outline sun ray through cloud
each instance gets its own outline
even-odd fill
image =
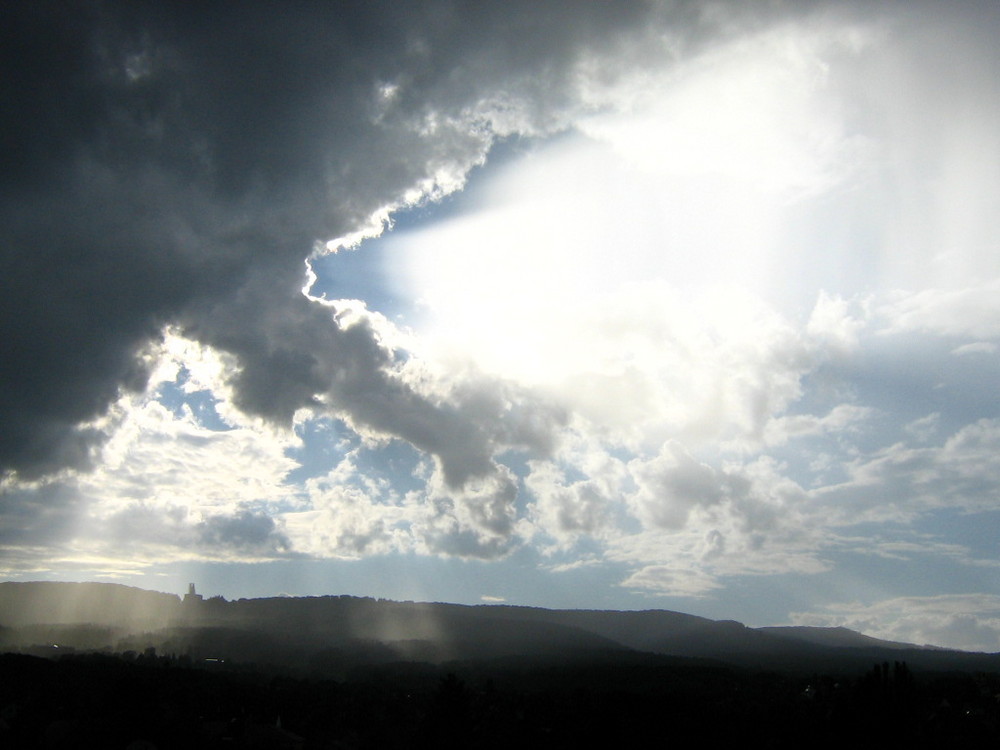
[[[378,596],[633,609],[661,606],[764,623],[846,624],[885,637],[995,650],[997,583],[979,573],[996,563],[996,547],[973,527],[996,512],[1000,434],[1000,260],[991,219],[1000,191],[1000,55],[994,42],[1000,15],[992,4],[879,3],[629,3],[455,3],[293,5],[278,14],[264,2],[210,12],[191,6],[8,4],[0,14],[13,39],[4,48],[5,144],[0,181],[0,337],[0,566],[5,577],[65,579],[74,569],[136,583],[203,570],[229,576],[232,595],[272,595],[274,585],[314,594],[355,575]]]

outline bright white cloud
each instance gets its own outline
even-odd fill
[[[712,507],[743,488],[733,487],[740,482],[727,473],[717,471],[705,464],[698,462],[679,445],[672,441],[664,446],[659,455],[647,460],[634,459],[629,466],[638,488],[631,500],[635,512],[645,525],[657,528],[676,529],[684,527],[692,510],[697,507]]]
[[[290,511],[282,516],[288,536],[296,551],[319,558],[357,558],[365,555],[410,550],[414,545],[408,528],[418,514],[415,504],[400,496],[386,481],[367,478],[357,470],[350,453],[327,475],[306,480],[305,487],[308,501],[306,510]]]
[[[808,335],[826,344],[826,348],[834,354],[846,355],[857,350],[859,343],[859,335],[865,325],[864,319],[852,313],[850,301],[837,296],[828,294],[825,290],[820,290],[815,306],[809,318],[806,328]]]
[[[626,498],[625,508],[601,495],[599,489],[610,485],[599,473],[570,483],[552,465],[536,466],[527,484],[536,497],[536,521],[540,529],[561,541],[564,550],[583,536],[600,544],[606,559],[627,564],[632,571],[621,584],[627,588],[674,595],[701,595],[722,586],[719,576],[788,573],[815,573],[830,569],[830,563],[819,556],[832,542],[824,539],[820,518],[809,515],[807,493],[782,473],[782,467],[765,457],[746,464],[727,464],[718,469],[696,459],[678,443],[669,441],[656,456],[617,464],[613,477],[614,497]]]
[[[645,71],[624,81],[613,91],[605,92],[617,111],[584,119],[580,128],[591,137],[607,141],[630,162],[655,174],[681,177],[689,186],[707,178],[739,188],[739,195],[752,201],[756,192],[775,193],[786,199],[823,191],[841,184],[856,168],[865,151],[865,138],[845,133],[842,112],[837,112],[837,101],[826,92],[832,59],[857,53],[876,42],[877,32],[847,25],[816,26],[785,24],[756,35],[742,37],[660,71]],[[720,204],[714,200],[704,206],[710,212]]]
[[[95,472],[78,476],[75,483],[78,492],[90,500],[86,521],[81,521],[81,531],[122,550],[150,542],[174,550],[165,553],[182,558],[192,553],[197,556],[239,557],[251,538],[257,538],[254,554],[276,554],[276,548],[268,549],[267,535],[277,531],[269,513],[291,501],[284,475],[298,465],[284,454],[295,442],[293,436],[283,435],[266,428],[238,427],[228,430],[210,430],[198,425],[189,409],[183,408],[179,419],[156,401],[147,401],[130,409],[124,424],[107,446],[108,458]],[[255,517],[263,526],[251,528]]]

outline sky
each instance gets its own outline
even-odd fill
[[[193,580],[202,594],[228,597],[345,594],[403,600],[599,609],[669,609],[749,624],[843,626],[888,639],[1000,652],[1000,250],[994,225],[1000,201],[1000,7],[992,2],[463,2],[254,3],[61,2],[5,3],[0,8],[0,139],[0,577],[9,580],[96,580],[182,593]]]

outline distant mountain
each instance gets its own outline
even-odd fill
[[[113,584],[111,583],[0,583],[0,648],[7,650],[57,643],[62,647],[141,652],[152,646],[162,653],[262,663],[336,675],[361,665],[404,661],[434,663],[498,659],[511,657],[624,658],[628,654],[708,659],[751,668],[797,672],[851,672],[870,668],[873,663],[901,660],[917,668],[1000,671],[1000,654],[975,654],[883,641],[843,628],[779,627],[751,628],[734,621],[720,621],[664,610],[630,611],[560,610],[513,606],[399,602],[344,596],[226,600],[220,598],[181,597]]]
[[[800,641],[812,644],[836,648],[865,648],[906,649],[939,648],[928,646],[919,646],[915,644],[888,641],[870,637],[843,627],[775,626],[777,627],[763,627],[756,629],[760,632],[782,638]]]
[[[0,625],[10,627],[38,624],[76,624],[83,623],[112,626],[137,626],[165,624],[179,614],[181,600],[177,595],[157,592],[110,583],[32,582],[0,582]]]

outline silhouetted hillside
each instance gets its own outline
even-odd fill
[[[702,617],[664,610],[625,611],[575,610],[550,610],[539,608],[489,605],[471,608],[485,618],[501,616],[506,619],[526,622],[535,621],[551,622],[574,627],[602,636],[630,648],[640,650],[650,650],[665,633],[679,636],[683,634],[696,632],[712,625],[713,621]]]
[[[851,674],[877,663],[902,660],[919,669],[1000,671],[1000,655],[967,653],[882,641],[841,628],[749,628],[735,621],[716,621],[681,613],[658,610],[631,612],[549,609],[500,605],[475,606],[387,601],[346,596],[226,600],[222,598],[180,597],[112,584],[1,583],[0,592],[0,648],[49,655],[68,649],[142,653],[151,647],[161,654],[185,655],[193,659],[263,664],[270,668],[340,677],[362,666],[414,661],[435,664],[516,657],[589,659],[608,656],[621,659],[630,652],[713,660],[752,669],[780,670],[791,673]]]
[[[778,627],[760,627],[757,631],[782,638],[802,641],[813,644],[838,648],[867,648],[910,649],[927,648],[915,644],[887,641],[867,636],[843,627],[776,626]]]

